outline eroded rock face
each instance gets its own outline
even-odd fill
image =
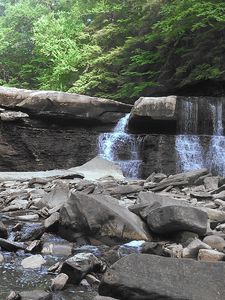
[[[165,258],[153,255],[145,254],[133,254],[123,258],[114,264],[105,274],[99,288],[99,294],[105,296],[109,296],[117,298],[121,300],[144,300],[155,299],[185,300],[190,299],[197,300],[202,299],[209,300],[213,299],[218,300],[223,300],[225,296],[224,282],[220,279],[225,276],[225,264],[221,263],[216,263],[212,264],[184,259]]]
[[[149,237],[144,224],[139,217],[134,214],[124,207],[121,207],[116,199],[107,195],[88,195],[80,192],[71,193],[69,200],[62,208],[60,212],[60,218],[61,234],[68,239],[75,239],[76,234],[80,234],[98,237],[101,239],[108,238],[120,240],[147,240]]]
[[[0,87],[0,105],[3,107],[25,111],[29,114],[43,118],[52,118],[70,120],[96,121],[102,123],[116,123],[121,118],[124,113],[128,113],[131,109],[130,105],[125,104],[111,100],[69,93],[49,91],[35,91],[12,88]]]

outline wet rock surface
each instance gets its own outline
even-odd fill
[[[224,207],[215,195],[221,194],[224,182],[222,178],[213,176],[205,169],[171,176],[153,173],[147,180],[128,180],[123,177],[103,176],[115,169],[108,165],[109,169],[99,173],[98,178],[75,178],[35,177],[13,181],[4,179],[0,183],[0,230],[1,234],[0,243],[0,276],[1,284],[0,299],[6,299],[10,294],[23,299],[63,299],[87,300],[112,298],[117,300],[133,299],[137,300],[166,298],[191,300],[208,299],[223,300],[225,296],[224,284],[221,279],[225,272],[225,228]],[[29,298],[33,292],[33,298]]]
[[[192,299],[194,300],[205,299],[209,300],[214,299],[223,299],[225,292],[223,282],[219,279],[224,276],[225,270],[225,264],[217,263],[211,264],[182,259],[166,258],[144,254],[132,254],[122,259],[116,263],[106,272],[100,285],[99,291],[101,295],[107,296],[118,297],[122,300],[129,299],[133,300],[138,299],[148,300],[149,299],[168,299],[181,300]],[[207,284],[210,282],[210,286]]]

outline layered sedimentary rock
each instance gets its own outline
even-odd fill
[[[0,107],[22,111],[36,117],[52,119],[60,119],[68,121],[83,121],[88,122],[111,123],[115,123],[126,113],[130,112],[132,106],[111,100],[63,92],[49,91],[36,91],[11,88],[0,87]]]

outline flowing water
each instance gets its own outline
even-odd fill
[[[225,136],[224,138],[223,134],[222,111],[222,103],[223,102],[219,101],[215,104],[210,104],[210,107],[213,124],[213,135],[209,146],[209,150],[207,154],[207,167],[210,169],[223,176],[225,176]]]
[[[182,111],[181,126],[181,130],[185,134],[181,135],[177,135],[176,138],[175,144],[177,155],[177,167],[178,171],[188,171],[202,168],[204,167],[203,152],[204,154],[203,148],[201,145],[200,139],[197,134],[197,123],[198,125],[197,111],[195,108],[195,103],[188,101],[182,101]]]
[[[126,131],[127,124],[129,119],[130,114],[126,114],[123,118],[121,118],[115,127],[113,132],[100,134],[98,143],[99,145],[99,153],[102,157],[106,159],[114,162],[120,166],[125,176],[129,178],[139,178],[139,170],[141,162],[139,158],[138,151],[138,139],[135,135],[129,134]]]
[[[203,154],[204,153],[203,148],[201,145],[199,137],[196,135],[180,135],[176,136],[176,142],[177,162],[177,166],[178,170],[184,172],[199,169],[204,167],[204,163]]]
[[[207,148],[203,148],[201,144],[201,140],[199,135],[197,135],[198,129],[198,121],[196,111],[193,102],[184,101],[182,106],[183,110],[182,123],[183,135],[176,136],[176,150],[178,159],[177,160],[178,171],[188,171],[205,167],[217,174],[225,176],[225,138],[223,135],[222,108],[222,101],[218,99],[217,102],[211,103],[205,102],[209,106],[210,116],[213,126],[213,134],[211,138],[210,142]]]
[[[213,102],[208,98],[203,105],[206,109],[201,109],[201,113],[205,114],[204,119],[205,121],[204,126],[209,126],[213,127],[213,135],[199,135],[199,124],[203,118],[199,119],[199,105],[195,98],[181,101],[181,113],[179,123],[179,135],[175,135],[175,149],[170,149],[175,151],[176,169],[177,172],[184,172],[203,168],[207,168],[215,174],[225,176],[225,141],[223,125],[223,113],[222,100],[219,99]],[[119,120],[112,132],[100,134],[98,143],[99,147],[99,154],[106,159],[114,162],[121,167],[125,176],[129,178],[136,178],[141,177],[141,170],[143,154],[141,148],[143,137],[131,134],[126,131],[127,124],[129,119],[129,113]],[[154,145],[150,146],[148,151],[157,151]],[[154,170],[163,172],[159,166],[154,165]],[[208,129],[204,127],[208,134]],[[146,162],[146,152],[145,154],[145,160]]]

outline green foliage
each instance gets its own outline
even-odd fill
[[[110,98],[127,102],[131,102],[142,96],[157,93],[163,89],[172,90],[196,82],[208,80],[224,80],[225,22],[225,0],[114,0],[85,0],[0,0],[0,84],[29,88],[61,90]]]

